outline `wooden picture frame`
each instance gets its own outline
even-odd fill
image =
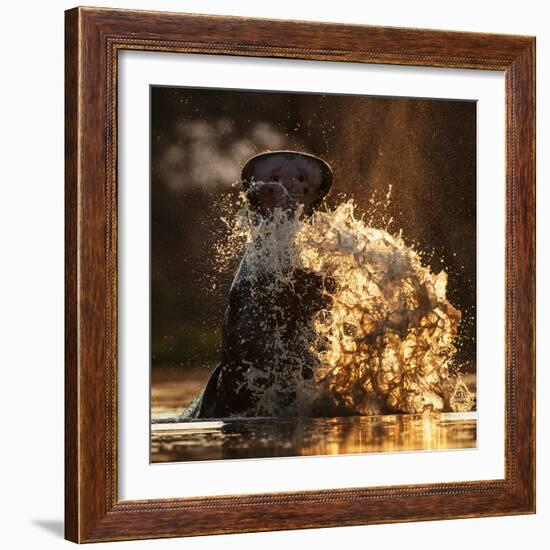
[[[66,538],[75,542],[88,542],[351,525],[535,513],[535,41],[533,37],[166,13],[76,7],[66,12],[66,168],[66,388],[65,392],[66,482],[65,510]],[[124,49],[190,53],[288,58],[364,63],[497,70],[505,73],[506,91],[506,407],[505,479],[468,482],[211,497],[184,498],[171,500],[120,501],[117,495],[117,140],[117,53]]]

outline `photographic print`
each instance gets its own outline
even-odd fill
[[[150,204],[151,462],[156,462],[463,449],[476,447],[476,101],[292,92],[150,86]]]
[[[535,155],[535,37],[527,36],[77,7],[65,14],[65,537],[77,543],[526,514],[536,511],[535,395],[536,244]]]

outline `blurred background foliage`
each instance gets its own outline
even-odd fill
[[[374,212],[375,225],[385,227],[390,219],[389,231],[396,233],[402,230],[405,241],[415,247],[436,273],[445,268],[449,276],[448,297],[463,313],[457,361],[469,372],[475,370],[476,242],[476,103],[466,101],[165,87],[151,87],[151,320],[152,366],[195,367],[213,368],[218,360],[222,323],[230,285],[240,258],[234,257],[221,267],[219,257],[228,236],[223,218],[230,218],[237,209],[241,165],[253,154],[272,149],[296,149],[322,156],[333,168],[334,184],[327,203],[335,205],[344,197],[352,197],[368,220],[372,216],[373,202],[384,201],[390,184],[393,190],[388,207]]]

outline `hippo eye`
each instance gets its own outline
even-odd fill
[[[301,173],[298,177],[298,181],[303,182],[305,179],[303,175]]]
[[[309,193],[309,189],[307,188],[306,187],[303,191],[304,194],[308,194]]]
[[[273,174],[272,177],[272,181],[278,182],[279,180],[279,175],[277,174]]]

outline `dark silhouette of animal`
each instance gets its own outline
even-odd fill
[[[241,415],[250,416],[270,414],[258,405],[261,393],[270,391],[270,395],[276,402],[271,404],[282,414],[286,414],[295,397],[293,382],[296,376],[311,380],[317,359],[311,349],[316,345],[310,327],[316,314],[330,305],[331,280],[301,269],[294,269],[288,279],[274,281],[274,275],[267,269],[251,278],[243,261],[231,287],[223,325],[221,360],[212,373],[204,389],[187,408],[183,416],[191,418],[216,418]],[[269,218],[277,207],[292,215],[301,207],[301,216],[309,216],[317,209],[332,186],[332,173],[328,164],[318,157],[295,151],[276,151],[257,155],[248,160],[242,169],[242,179],[250,207],[258,217]]]

